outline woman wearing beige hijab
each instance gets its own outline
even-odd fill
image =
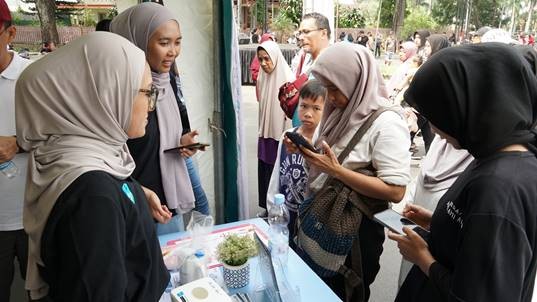
[[[388,106],[387,92],[375,59],[369,50],[360,45],[341,42],[329,47],[321,54],[312,70],[313,75],[327,87],[328,95],[315,142],[316,146],[322,149],[322,154],[314,153],[304,148],[300,148],[310,167],[309,181],[310,199],[319,191],[329,176],[339,180],[354,191],[368,197],[384,201],[398,202],[403,198],[406,186],[410,180],[410,154],[408,150],[410,143],[407,126],[397,107],[397,112],[389,110],[381,113],[343,162],[339,163],[337,157],[345,148],[353,136],[373,113],[383,107]],[[370,294],[369,285],[373,282],[380,267],[379,263],[384,237],[384,228],[363,215],[358,235],[361,256],[363,287],[357,287],[351,292],[345,292],[346,279],[340,274],[323,280],[342,298],[351,297],[350,301],[367,301]],[[354,171],[372,166],[375,171],[375,176],[369,176]],[[344,254],[346,267],[352,267],[349,256]]]
[[[141,51],[125,39],[110,33],[96,32],[74,41],[29,66],[21,75],[16,86],[17,143],[30,155],[24,210],[24,227],[29,236],[29,256],[26,286],[34,300],[48,297],[53,301],[158,301],[169,280],[145,196],[139,184],[130,177],[135,165],[126,145],[127,139],[144,136],[148,110],[154,110],[156,95],[151,94],[152,83],[149,68]]]
[[[151,69],[151,73],[154,84],[159,91],[158,105],[156,111],[149,114],[146,136],[128,141],[128,145],[137,166],[132,176],[145,187],[153,191],[152,206],[154,216],[162,223],[157,224],[157,233],[162,234],[180,231],[184,229],[182,215],[192,210],[195,205],[195,198],[185,159],[195,154],[196,150],[184,149],[177,151],[164,152],[182,145],[194,144],[197,131],[192,131],[183,135],[183,122],[176,98],[170,82],[170,70],[180,52],[182,36],[178,22],[169,9],[156,3],[142,3],[126,10],[113,19],[110,26],[110,31],[124,37],[133,43],[144,52]]]
[[[257,83],[257,98],[259,102],[258,152],[258,183],[259,207],[267,209],[266,198],[270,180],[276,159],[279,141],[283,132],[291,127],[291,122],[280,107],[278,96],[279,89],[284,83],[293,81],[295,77],[287,63],[277,43],[273,41],[265,41],[257,49],[257,55],[261,67]]]

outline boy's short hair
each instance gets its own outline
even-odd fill
[[[325,100],[327,95],[327,91],[326,87],[323,86],[319,80],[315,79],[310,79],[312,80],[309,80],[304,84],[300,90],[299,95],[300,99],[309,98],[315,100],[316,100],[320,97],[322,97],[323,101]]]

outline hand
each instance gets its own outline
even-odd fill
[[[431,221],[432,219],[432,212],[420,206],[419,206],[412,204],[407,204],[403,210],[403,211],[402,215],[411,220],[419,225],[423,228],[427,230],[429,230]]]
[[[19,150],[18,145],[17,147],[16,137],[10,136],[0,136],[0,163],[3,163],[8,161],[14,158],[16,154]]]
[[[298,147],[288,138],[285,136],[284,135],[283,144],[285,145],[287,153],[289,154],[293,153],[297,153],[300,151]]]
[[[308,149],[304,147],[299,147],[303,155],[306,160],[310,165],[315,166],[322,172],[326,173],[334,177],[337,171],[341,166],[334,152],[330,148],[328,144],[324,140],[320,146],[324,154],[319,154],[315,153]]]
[[[183,135],[182,136],[180,140],[180,145],[188,145],[192,144],[197,143],[196,139],[195,139],[199,134],[197,130],[193,130],[193,131],[187,133]],[[198,149],[193,149],[183,148],[178,152],[184,157],[190,157],[196,154],[197,150]],[[205,151],[205,146],[204,148],[200,148],[201,151]]]
[[[147,188],[142,186],[144,192],[151,212],[153,218],[160,223],[165,224],[169,222],[172,217],[172,214],[165,205],[162,205],[159,198],[155,192]]]
[[[401,235],[388,231],[388,238],[389,238],[397,242],[399,250],[403,258],[419,266],[422,271],[428,276],[429,274],[429,269],[431,265],[435,260],[429,251],[428,246],[424,239],[414,231],[407,227],[402,227],[405,235]]]

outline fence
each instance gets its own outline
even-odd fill
[[[17,32],[16,36],[13,42],[15,44],[35,45],[39,45],[44,42],[42,38],[41,31],[40,27],[28,26],[16,26]],[[93,27],[58,27],[58,31],[60,42],[60,44],[65,44],[79,37],[95,30]]]

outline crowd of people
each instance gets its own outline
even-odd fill
[[[410,41],[403,42],[398,50],[401,63],[389,81],[384,80],[379,68],[380,49],[369,49],[366,34],[330,45],[332,33],[327,18],[319,13],[304,14],[296,35],[301,49],[289,65],[271,34],[257,35],[256,96],[259,103],[258,154],[258,188],[260,208],[271,207],[275,194],[282,193],[290,213],[290,245],[343,301],[369,301],[370,287],[378,274],[385,235],[385,227],[374,220],[373,214],[389,208],[390,203],[408,202],[401,215],[419,224],[424,232],[405,227],[402,233],[388,231],[388,238],[395,241],[403,257],[397,301],[531,301],[536,274],[537,251],[537,130],[537,52],[530,46],[516,45],[500,29],[483,30],[473,44],[454,46],[446,35],[417,31]],[[195,143],[198,132],[190,126],[179,70],[175,63],[183,44],[180,23],[166,7],[152,2],[135,5],[89,34],[67,44],[31,64],[6,47],[16,35],[6,3],[0,0],[0,88],[3,93],[0,123],[0,163],[18,166],[20,176],[0,180],[0,301],[8,301],[17,257],[31,301],[158,301],[170,280],[156,236],[183,230],[182,215],[195,210],[209,215],[209,206],[191,156],[202,150],[175,147]],[[417,179],[412,181],[410,170],[413,139],[420,130],[427,150]],[[281,91],[291,83],[299,103],[292,106],[286,103],[295,96]],[[299,135],[303,140],[290,139]]]
[[[501,29],[480,30],[470,45],[455,45],[446,34],[432,34],[426,30],[416,31],[410,39],[399,44],[398,52],[401,63],[386,83],[379,71],[377,54],[368,41],[372,38],[362,32],[355,40],[343,32],[340,36],[341,42],[331,45],[326,42],[331,33],[326,17],[318,14],[303,15],[297,37],[301,48],[288,69],[274,42],[262,42],[258,48],[258,57],[265,62],[259,74],[280,79],[275,82],[258,80],[256,86],[260,108],[259,140],[268,129],[279,130],[271,136],[273,149],[259,148],[267,157],[267,150],[271,150],[273,169],[266,197],[260,193],[259,199],[271,203],[275,193],[283,193],[290,213],[290,245],[343,301],[368,301],[370,294],[369,287],[377,276],[384,237],[383,227],[372,220],[368,213],[377,204],[407,202],[402,215],[419,224],[424,232],[404,228],[403,235],[388,231],[388,237],[396,242],[403,257],[396,301],[531,301],[536,272],[537,216],[535,181],[537,105],[536,52],[531,45],[523,45]],[[300,88],[299,106],[295,110],[301,122],[284,131],[290,117],[287,106],[282,106],[281,86],[294,81],[305,72],[310,80]],[[349,222],[345,213],[354,207],[360,209],[361,214],[353,245],[342,254],[337,254],[338,220]],[[336,198],[326,201],[326,190],[334,190],[344,186],[362,199],[357,205],[349,198],[339,217],[332,217],[333,207],[341,203]],[[424,140],[426,154],[417,177],[411,184],[410,157],[415,148],[412,141],[419,131]],[[323,202],[332,204],[314,226],[309,224],[309,210]],[[317,149],[312,150],[289,139],[285,132],[298,132]],[[334,239],[317,238],[310,233],[328,234],[324,229],[331,229]],[[335,268],[331,257],[344,259]],[[264,186],[266,178],[259,176],[259,187]],[[306,61],[307,69],[296,71]],[[274,125],[266,121],[271,115]],[[352,280],[361,280],[357,286]]]

